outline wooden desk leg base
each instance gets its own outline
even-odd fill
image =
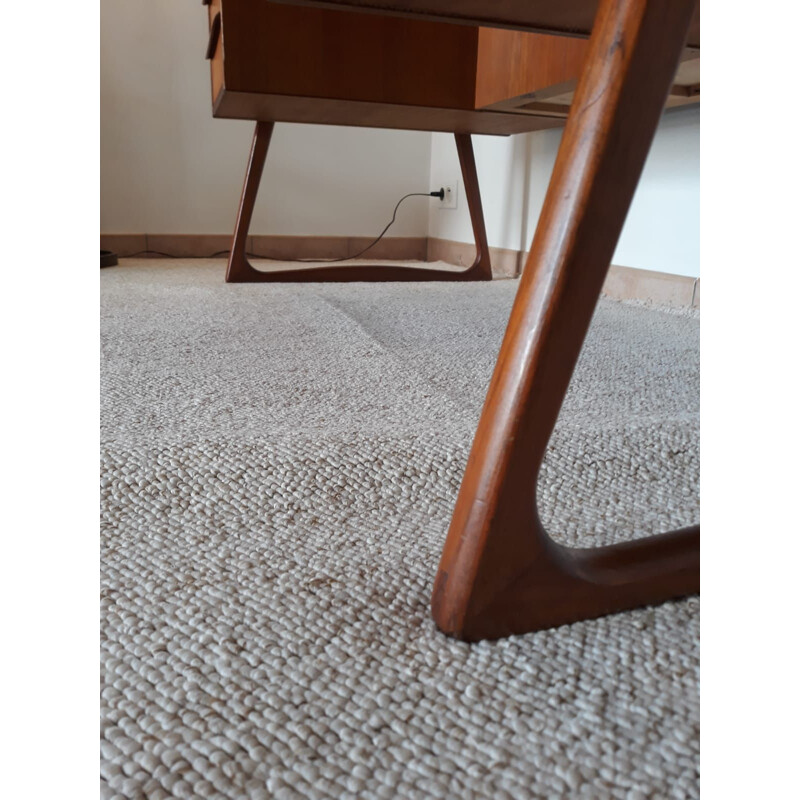
[[[409,281],[471,281],[492,279],[491,266],[471,137],[467,134],[454,134],[476,243],[476,259],[467,270],[451,271],[413,267],[378,265],[348,265],[336,264],[266,272],[255,269],[247,259],[246,246],[253,210],[274,126],[274,122],[257,122],[241,198],[226,275],[226,282],[274,282],[279,283],[300,282]]]
[[[434,588],[432,607],[435,622],[447,633],[469,641],[530,632],[699,591],[699,527],[604,548],[577,551],[554,544],[538,519],[535,495],[538,473],[665,101],[692,16],[694,0],[601,0],[583,73],[578,86],[530,254],[516,298],[459,493]]]

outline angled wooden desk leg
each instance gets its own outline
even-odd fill
[[[535,497],[538,472],[660,116],[688,28],[695,0],[601,0],[583,74],[578,86],[530,254],[515,301],[461,487],[434,588],[432,608],[435,621],[444,632],[471,641],[543,629],[699,591],[699,527],[604,548],[576,550],[554,544],[539,521]]]
[[[274,126],[274,122],[257,122],[249,158],[226,274],[226,282],[321,282],[388,281],[459,281],[492,280],[492,274],[478,181],[470,134],[454,134],[476,243],[476,259],[467,270],[453,271],[423,268],[380,265],[330,265],[264,272],[255,269],[247,260],[247,240],[257,194]]]

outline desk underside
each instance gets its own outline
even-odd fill
[[[340,100],[230,91],[222,89],[214,106],[214,117],[224,118],[398,129],[496,135],[507,135],[564,126],[562,118],[486,111],[477,111]]]
[[[213,109],[215,117],[254,120],[375,127],[476,134],[507,135],[563,126],[585,58],[588,44],[584,39],[373,14],[353,13],[252,0],[210,0],[209,23],[219,34],[210,46]],[[667,107],[699,101],[699,51],[687,50]]]
[[[560,35],[588,37],[591,32],[599,0],[276,0],[280,3],[292,4],[387,14],[406,15],[455,23],[523,30]],[[700,15],[698,2],[694,12],[687,40],[687,47],[700,48]]]

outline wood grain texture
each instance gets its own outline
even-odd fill
[[[210,46],[214,116],[224,118],[503,135],[560,127],[568,111],[589,43],[583,39],[360,13],[351,13],[244,0],[213,0],[209,7],[212,41],[220,40],[218,46]],[[699,101],[699,55],[693,48],[694,70],[681,65],[667,107]]]
[[[567,82],[576,82],[583,66],[588,46],[587,40],[499,29],[479,28],[477,74],[475,92],[475,108],[482,108],[498,102],[543,90],[549,87]]]
[[[226,282],[239,282],[246,281],[249,274],[254,271],[247,259],[247,245],[252,216],[274,127],[273,122],[257,122],[255,129],[247,165],[241,198],[235,224],[233,238],[226,271]]]
[[[563,60],[569,57],[569,49],[564,46],[553,48],[552,42],[567,42],[584,46],[580,60],[585,56],[585,41],[576,39],[567,40],[563,37],[546,37],[545,47],[554,51],[548,58],[542,58],[540,54],[534,53],[527,60],[532,66],[528,87],[517,95],[511,95],[512,90],[522,89],[526,85],[521,80],[512,85],[506,84],[507,90],[503,96],[502,71],[497,84],[496,100],[490,95],[485,96],[486,110],[524,114],[531,114],[538,118],[549,116],[567,118],[580,72],[576,58],[559,70],[559,58]],[[700,57],[697,48],[685,48],[665,105],[666,109],[700,102]],[[481,66],[481,37],[491,29],[480,28],[479,41],[479,83],[484,69],[492,69],[487,65]],[[502,60],[502,48],[497,48],[499,51],[494,60]],[[533,80],[535,75],[540,76],[538,80]],[[508,33],[495,30],[494,33]],[[514,60],[522,61],[524,56]]]
[[[335,99],[234,92],[222,88],[214,105],[213,113],[216,118],[238,119],[351,126],[490,135],[507,135],[564,126],[563,120],[550,117],[500,111],[475,111],[437,107],[409,106]]]
[[[455,139],[464,188],[467,200],[476,248],[476,254],[473,263],[465,274],[470,275],[475,279],[492,280],[492,271],[488,241],[487,237],[475,159],[470,135],[456,133]]]
[[[450,526],[432,598],[433,619],[445,633],[470,640],[525,633],[699,591],[699,527],[600,549],[574,550],[555,544],[541,525],[536,507],[536,484],[542,460],[573,371],[680,57],[694,9],[694,0],[601,0],[584,71],[577,89],[536,232],[484,406]]]
[[[598,0],[278,0],[278,2],[395,15],[409,15],[473,25],[478,25],[586,37],[590,35],[598,6]],[[700,17],[698,5],[693,12],[688,31],[688,44],[694,47],[700,47]]]
[[[255,129],[226,272],[226,282],[235,283],[247,282],[280,283],[386,281],[395,282],[422,281],[471,281],[492,279],[490,257],[483,217],[478,180],[471,140],[468,135],[456,135],[456,143],[461,166],[464,185],[476,242],[476,259],[467,270],[453,271],[406,266],[337,264],[300,266],[296,269],[265,271],[256,270],[247,259],[248,234],[257,195],[274,127],[273,122],[258,122]]]
[[[478,29],[415,19],[402,19],[360,14],[346,15],[328,10],[287,6],[261,0],[222,0],[226,51],[225,62],[225,85],[227,91],[420,106],[473,110]]]
[[[484,111],[480,106],[541,88],[556,80],[576,82],[586,45],[583,40],[367,14],[349,13],[245,0],[214,0],[208,12],[212,26],[222,20],[221,45],[213,49],[212,86],[214,116],[224,118],[313,123],[505,135],[543,129],[561,124],[550,115],[516,114],[516,105]]]

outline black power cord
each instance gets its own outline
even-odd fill
[[[291,258],[269,259],[250,252],[245,253],[248,257],[285,262],[306,263],[337,263],[358,258],[376,245],[384,236],[391,226],[395,223],[398,210],[403,201],[410,197],[418,196],[431,197],[437,197],[443,201],[445,192],[443,187],[438,191],[426,193],[409,193],[402,197],[397,203],[390,221],[376,238],[366,247],[354,255],[330,259],[309,259]],[[170,258],[177,258],[174,255],[152,250],[143,250],[126,257],[134,257],[139,255],[150,254],[158,255]],[[229,254],[231,250],[223,250],[204,257],[211,258]]]

